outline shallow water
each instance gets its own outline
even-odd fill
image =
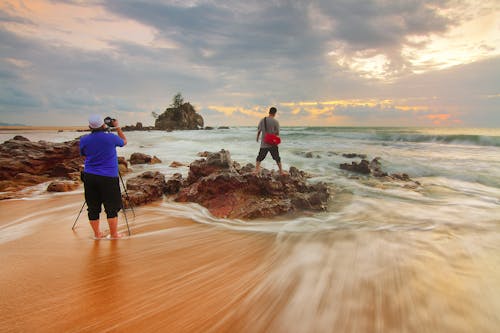
[[[175,203],[167,199],[135,210],[126,212],[132,236],[121,241],[93,241],[84,213],[79,219],[75,231],[70,231],[84,198],[81,190],[68,194],[45,194],[42,186],[23,200],[0,201],[0,255],[3,268],[0,272],[0,331],[87,332],[101,331],[244,332],[496,332],[500,324],[500,153],[495,130],[437,133],[427,129],[333,129],[289,128],[282,131],[284,142],[280,149],[285,167],[296,166],[314,175],[311,181],[326,181],[332,190],[332,199],[326,212],[251,221],[217,219],[199,205]],[[130,143],[118,155],[127,156],[136,151],[158,156],[163,164],[135,167],[133,175],[149,168],[169,174],[177,172],[187,173],[187,167],[174,169],[168,166],[173,160],[190,163],[199,151],[216,151],[225,147],[240,164],[252,163],[258,148],[253,127],[211,131],[126,133]],[[384,171],[407,173],[422,184],[416,188],[405,188],[403,183],[385,182],[352,175],[339,169],[337,164],[352,161],[343,157],[341,153],[364,153],[370,158],[380,156]],[[72,134],[64,132],[33,135],[31,139],[53,141],[52,137]],[[120,231],[127,232],[124,216],[120,215]],[[263,167],[275,168],[269,157]],[[311,152],[318,157],[306,158],[303,152]]]

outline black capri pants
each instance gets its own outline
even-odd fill
[[[85,194],[85,198],[88,208],[88,216],[89,220],[98,220],[101,210],[101,206],[104,205],[107,218],[115,218],[122,207],[121,191],[120,190],[118,177],[110,177],[85,173],[83,173],[83,177]]]
[[[275,146],[260,148],[256,161],[259,162],[263,161],[267,155],[268,152],[270,152],[273,159],[278,163],[282,162],[281,161],[279,153],[278,147],[277,145]]]

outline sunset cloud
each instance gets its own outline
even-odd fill
[[[63,124],[76,125],[84,122],[89,112],[114,113],[126,123],[152,124],[151,111],[162,112],[177,91],[198,108],[209,124],[253,125],[273,105],[277,106],[282,124],[326,126],[347,125],[427,126],[431,125],[496,126],[500,124],[498,91],[500,61],[499,6],[496,0],[411,1],[394,3],[386,1],[263,1],[239,2],[198,0],[194,1],[116,1],[106,0],[74,1],[44,0],[22,1],[7,0],[0,3],[0,116],[2,122],[41,124],[48,122],[47,113],[56,113]],[[434,115],[451,115],[445,119]]]

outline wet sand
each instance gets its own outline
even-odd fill
[[[64,194],[37,200],[0,200],[0,332],[496,332],[500,324],[500,262],[498,254],[500,236],[498,230],[446,230],[422,232],[371,232],[356,230],[303,234],[270,234],[236,231],[174,217],[158,203],[136,209],[135,220],[128,211],[132,237],[118,241],[94,240],[84,212],[78,221],[74,232],[71,228],[82,203],[82,194]],[[126,232],[125,220],[120,214],[120,230]]]

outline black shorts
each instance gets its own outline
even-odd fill
[[[84,173],[83,175],[85,194],[85,198],[88,208],[88,216],[89,220],[98,220],[102,204],[104,206],[107,218],[115,218],[122,207],[122,201],[118,177],[110,177]]]
[[[282,162],[281,161],[278,149],[278,146],[271,146],[273,147],[264,148],[260,148],[259,153],[256,160],[258,162],[260,162],[264,160],[268,152],[270,152],[273,159],[278,163]]]

